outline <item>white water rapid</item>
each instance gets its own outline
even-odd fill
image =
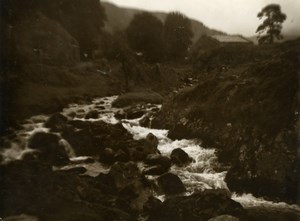
[[[158,148],[162,155],[169,156],[174,148],[181,148],[195,160],[186,167],[171,166],[171,172],[179,176],[187,188],[187,194],[191,194],[196,191],[206,189],[215,189],[217,188],[228,189],[224,179],[226,175],[226,171],[221,171],[214,149],[206,149],[202,147],[199,141],[195,140],[172,140],[167,137],[168,130],[162,130],[147,128],[140,126],[139,122],[144,116],[140,118],[132,120],[122,120],[123,125],[134,137],[134,139],[140,139],[146,137],[148,133],[153,133],[159,140]],[[77,115],[74,119],[78,120],[93,121],[101,120],[110,124],[115,124],[119,122],[114,116],[116,112],[122,112],[122,109],[112,107],[112,103],[118,96],[107,97],[95,99],[89,104],[71,104],[61,112],[66,116]],[[22,129],[16,132],[16,136],[12,139],[8,139],[6,143],[10,147],[0,150],[4,163],[17,159],[21,159],[23,154],[32,150],[27,147],[27,141],[30,135],[38,131],[48,131],[48,129],[43,127],[43,123],[47,120],[48,116],[36,116],[27,120]],[[92,163],[83,163],[87,157],[83,156],[76,156],[70,145],[63,138],[61,141],[65,147],[73,164],[58,169],[67,169],[71,167],[84,166],[87,170],[86,175],[95,176],[101,173],[107,173],[110,168],[98,162]],[[252,196],[251,194],[245,194],[241,195],[233,194],[232,199],[239,202],[245,207],[262,207],[293,210],[300,211],[300,208],[296,205],[289,205],[285,203],[276,203]],[[98,119],[84,119],[85,114],[91,110],[98,110],[100,114]],[[149,112],[153,108],[161,108],[161,105],[147,105],[146,108]],[[157,196],[161,199],[164,199],[164,196]],[[142,163],[138,166],[143,167]]]

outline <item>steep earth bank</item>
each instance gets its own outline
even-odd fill
[[[203,146],[217,148],[219,160],[231,167],[226,177],[226,181],[230,189],[237,192],[250,192],[258,196],[291,202],[296,202],[298,198],[300,172],[299,163],[298,145],[299,85],[299,40],[285,44],[264,48],[238,49],[230,48],[219,48],[219,53],[205,54],[209,68],[203,63],[203,56],[198,58],[198,65],[196,71],[201,72],[199,85],[183,90],[165,103],[161,111],[153,122],[154,127],[170,129],[169,137],[173,139],[196,138],[203,140]],[[235,61],[235,57],[239,57],[239,65]]]

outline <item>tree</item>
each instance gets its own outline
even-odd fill
[[[189,19],[185,16],[182,14],[178,12],[172,12],[167,15],[164,26],[164,39],[168,58],[171,59],[177,60],[182,58],[187,55],[186,54],[188,49],[192,42],[191,40],[193,36],[193,33],[191,27],[191,23]]]
[[[271,44],[274,43],[274,39],[275,37],[279,40],[284,38],[281,34],[282,24],[286,19],[286,15],[285,14],[281,12],[281,8],[280,5],[276,4],[271,4],[266,6],[258,13],[257,17],[260,19],[265,18],[262,24],[257,27],[256,33],[258,33],[258,38],[259,44],[267,43]]]
[[[130,23],[126,31],[126,32],[130,47],[134,50],[139,51],[137,52],[142,52],[147,60],[152,62],[159,61],[163,56],[163,52],[162,48],[163,44],[162,38],[163,28],[163,23],[156,17],[149,13],[145,12],[140,14],[136,14]]]

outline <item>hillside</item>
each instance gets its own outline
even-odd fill
[[[220,161],[231,167],[226,177],[226,181],[230,190],[241,193],[250,192],[256,195],[278,200],[278,199],[295,202],[297,197],[297,186],[299,182],[299,161],[296,156],[297,148],[297,134],[299,130],[299,103],[297,98],[299,88],[298,81],[299,59],[299,40],[270,46],[262,47],[225,47],[218,49],[214,49],[213,53],[206,57],[204,64],[199,57],[200,65],[196,65],[196,72],[199,77],[199,85],[185,89],[166,102],[157,118],[152,122],[154,127],[171,129],[168,136],[172,139],[190,139],[194,138],[201,139],[203,147],[213,147],[218,149],[218,156]]]
[[[107,16],[107,20],[105,24],[105,30],[111,33],[124,30],[129,24],[131,20],[134,16],[135,14],[143,12],[142,10],[129,8],[120,7],[110,3],[106,2],[101,2],[102,5],[105,9]],[[208,28],[202,23],[198,21],[191,19],[193,34],[194,32],[193,42],[195,42],[200,36],[204,35],[224,34],[223,32]],[[167,15],[167,13],[159,12],[152,12],[153,14],[163,21],[164,21]]]

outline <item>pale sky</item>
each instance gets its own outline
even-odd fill
[[[257,27],[261,22],[256,16],[259,11],[266,5],[272,3],[276,3],[281,5],[282,12],[283,12],[287,15],[287,19],[283,25],[283,33],[295,34],[300,35],[300,0],[105,0],[116,4],[116,5],[142,9],[153,11],[162,11],[166,12],[171,11],[179,11],[191,18],[193,18],[202,22],[208,27],[220,30],[230,34],[242,34],[246,36],[253,36]]]

